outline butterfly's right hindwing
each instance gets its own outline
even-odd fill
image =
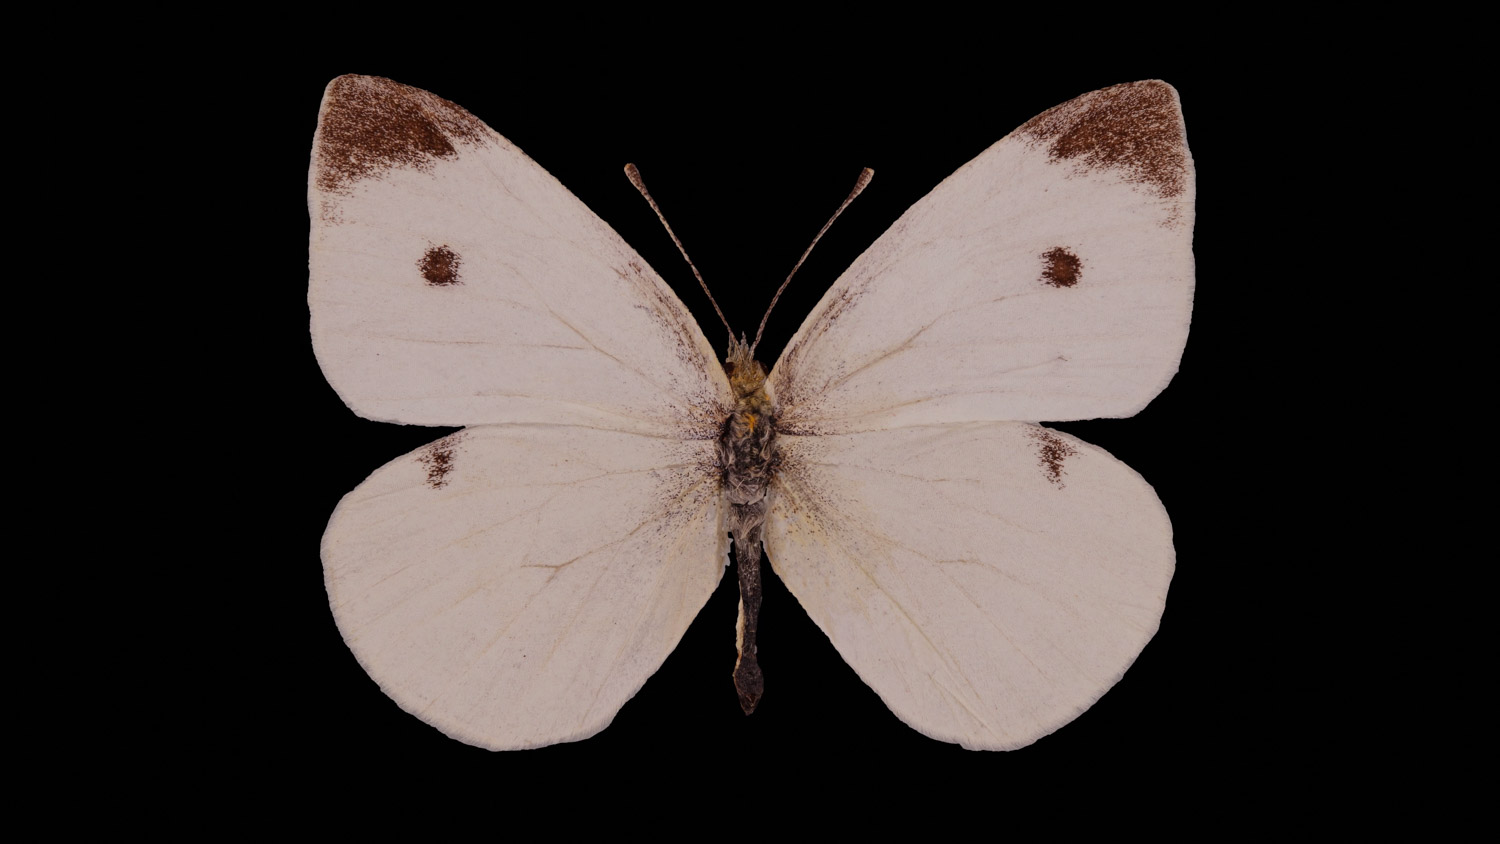
[[[1050,429],[1023,423],[966,423],[825,436],[782,436],[783,470],[777,479],[765,535],[766,552],[774,570],[854,669],[904,722],[930,736],[977,749],[1012,749],[1029,744],[1076,717],[1117,682],[1158,628],[1175,562],[1170,521],[1152,489],[1138,474],[1102,450]]]

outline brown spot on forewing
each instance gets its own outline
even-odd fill
[[[456,469],[456,458],[462,438],[461,432],[432,443],[424,449],[417,459],[427,470],[426,483],[433,489],[442,489],[448,485],[450,474]]]
[[[1019,132],[1039,144],[1044,144],[1052,161],[1068,161],[1089,169],[1118,170],[1128,182],[1144,186],[1163,199],[1183,194],[1189,175],[1183,121],[1174,90],[1162,81],[1148,81],[1119,85],[1086,94],[1047,111],[1022,126]]]
[[[459,271],[462,264],[461,257],[446,245],[429,248],[417,265],[427,285],[440,287],[456,285],[462,283]]]
[[[1075,286],[1082,277],[1082,262],[1079,257],[1064,247],[1054,247],[1041,255],[1043,266],[1041,281],[1056,288],[1070,288]]]
[[[376,177],[395,167],[426,169],[433,160],[454,156],[458,146],[480,144],[486,139],[487,127],[463,108],[427,92],[378,77],[344,76],[333,81],[327,90],[317,138],[317,186],[325,192],[341,193],[362,179]]]
[[[1049,481],[1058,488],[1063,488],[1064,462],[1079,453],[1076,448],[1053,432],[1045,428],[1037,427],[1030,432],[1038,453],[1038,464]]]

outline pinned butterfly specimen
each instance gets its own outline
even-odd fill
[[[344,76],[328,85],[314,142],[310,189],[312,338],[325,376],[355,413],[384,422],[468,427],[384,466],[340,502],[323,539],[322,553],[334,618],[360,664],[401,707],[457,740],[499,750],[579,740],[602,730],[665,660],[722,577],[733,538],[742,591],[735,684],[747,713],[776,679],[759,677],[755,644],[760,552],[836,648],[900,719],[929,736],[974,749],[1023,747],[1072,720],[1115,684],[1158,628],[1175,563],[1169,519],[1150,485],[1102,450],[1036,422],[1132,416],[1175,374],[1191,320],[1194,177],[1176,91],[1155,80],[1097,90],[1043,113],[991,147],[913,206],[829,289],[768,373],[744,338],[730,339],[724,364],[674,292],[619,236],[516,147],[451,101],[380,78]]]

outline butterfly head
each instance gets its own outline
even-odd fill
[[[766,379],[766,373],[764,367],[760,362],[753,359],[750,347],[743,336],[737,340],[731,336],[728,353],[724,363],[724,369],[737,398],[743,399],[762,390]]]

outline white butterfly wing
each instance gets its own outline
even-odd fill
[[[777,409],[781,454],[765,541],[772,567],[858,673],[904,721],[928,735],[974,748],[1007,749],[1027,745],[1075,717],[1116,682],[1158,628],[1175,562],[1169,519],[1153,491],[1137,474],[1099,449],[1025,421],[1132,415],[1157,394],[1176,370],[1191,316],[1193,177],[1176,91],[1160,82],[1147,82],[1096,91],[1043,114],[983,153],[906,213],[831,289],[788,346],[767,382]]]
[[[714,443],[732,400],[726,377],[696,323],[673,293],[618,236],[542,169],[465,110],[431,94],[383,79],[345,76],[329,84],[320,115],[310,180],[312,335],[323,372],[353,410],[370,418],[408,423],[476,426],[389,463],[343,499],[327,528],[322,549],[328,591],[339,628],[363,667],[401,707],[463,741],[497,750],[581,739],[603,728],[672,650],[721,577],[728,545]]]
[[[351,408],[369,419],[428,425],[468,425],[503,422],[573,423],[654,432],[718,428],[732,399],[721,366],[692,316],[644,260],[554,178],[469,112],[429,93],[380,78],[343,76],[328,85],[315,138],[309,194],[312,220],[310,305],[314,346],[325,374]]]
[[[971,748],[1011,749],[1031,743],[1073,719],[1116,683],[1157,629],[1174,563],[1169,518],[1148,484],[1108,453],[1056,431],[1023,423],[965,423],[838,435],[780,438],[786,470],[779,477],[764,540],[774,569],[855,670],[902,720],[927,735]]]
[[[1164,387],[1176,370],[1188,330],[1193,286],[1192,235],[1194,180],[1176,91],[1163,82],[1144,82],[1096,91],[1041,114],[960,169],[910,209],[834,284],[791,340],[769,377],[769,390],[782,407],[783,430],[846,431],[975,420],[1067,420],[1132,416]]]
[[[582,427],[521,424],[472,427],[389,463],[342,500],[324,536],[322,552],[331,604],[344,639],[369,674],[400,707],[461,741],[493,749],[520,749],[586,738],[604,728],[669,655],[720,579],[729,547],[713,441],[683,441]]]

